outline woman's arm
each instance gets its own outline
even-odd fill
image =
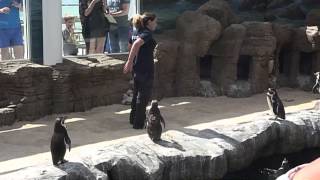
[[[91,1],[89,5],[88,6],[88,7],[85,11],[84,15],[87,16],[89,16],[93,9],[96,3],[100,1],[101,0],[94,0],[92,1]]]
[[[129,53],[129,56],[127,61],[124,67],[124,70],[123,71],[125,74],[132,71],[133,61],[134,59],[137,55],[141,46],[144,44],[144,40],[140,38],[138,38],[133,44]]]
[[[129,10],[129,3],[124,3],[123,5],[122,3],[121,10],[120,10],[116,12],[110,14],[113,15],[115,17],[123,16],[128,14]]]
[[[0,14],[8,14],[10,12],[10,8],[8,7],[2,7],[4,8],[0,8]]]
[[[12,6],[19,9],[19,11],[23,11],[22,3],[14,0],[12,3]]]

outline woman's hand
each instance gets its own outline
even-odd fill
[[[97,3],[101,0],[93,0],[92,3],[96,4]]]
[[[12,6],[18,8],[18,9],[22,9],[21,3],[16,2],[18,1],[13,1],[12,4]]]
[[[133,65],[132,61],[130,61],[128,60],[124,66],[123,73],[126,74],[127,74],[127,73],[132,71]]]
[[[10,8],[8,7],[2,7],[4,8],[0,8],[0,13],[3,14],[8,14],[10,12]]]

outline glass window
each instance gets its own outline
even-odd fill
[[[194,10],[198,9],[201,5],[208,1],[209,0],[143,0],[141,5],[142,9],[142,13],[145,12],[152,12],[156,14],[158,19],[158,24],[157,28],[156,33],[160,33],[165,30],[174,29],[175,27],[176,22],[176,18],[185,11],[188,10]]]
[[[124,53],[128,52],[128,40],[130,32],[129,19],[129,14],[131,16],[137,12],[137,6],[138,0],[62,0],[62,16],[63,22],[62,24],[63,52],[64,56],[73,55],[100,54],[98,53]]]
[[[29,29],[28,22],[29,18],[28,14],[29,10],[28,5],[28,0],[0,0],[0,52],[1,50],[0,56],[0,60],[24,59],[28,59],[29,53],[28,44],[29,46]]]

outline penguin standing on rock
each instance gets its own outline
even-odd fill
[[[273,112],[276,117],[275,116],[276,121],[279,116],[281,119],[285,120],[285,111],[284,106],[282,102],[277,93],[277,91],[273,88],[268,88],[267,95],[267,101],[271,112]]]
[[[56,165],[61,164],[67,162],[64,158],[66,151],[66,143],[69,147],[69,153],[71,149],[71,141],[68,135],[65,123],[66,117],[57,117],[56,120],[54,128],[54,132],[51,139],[51,146],[50,146],[53,164],[53,165],[58,166]]]
[[[312,89],[312,92],[315,94],[320,94],[320,72],[317,72],[313,74],[316,76],[316,80],[315,84]]]
[[[161,139],[162,128],[161,123],[162,123],[165,129],[165,122],[163,118],[160,113],[160,111],[158,107],[158,102],[157,100],[153,100],[151,103],[151,107],[148,113],[147,126],[146,124],[147,132],[151,140],[155,142],[156,141],[160,141]]]

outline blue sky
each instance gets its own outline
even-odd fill
[[[62,3],[65,4],[78,4],[79,0],[62,0]]]

